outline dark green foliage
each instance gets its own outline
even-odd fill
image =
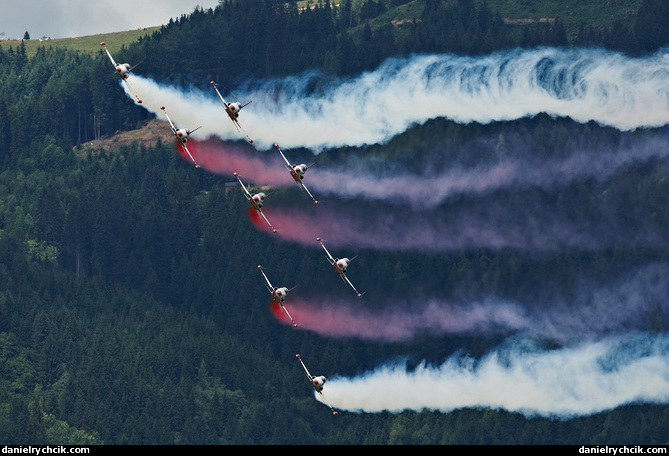
[[[284,267],[312,255],[314,251],[278,242],[252,228],[244,215],[246,203],[238,192],[225,192],[224,178],[208,176],[207,192],[198,192],[201,176],[179,158],[170,145],[147,149],[132,145],[107,156],[92,153],[51,174],[35,169],[21,181],[18,167],[9,167],[2,175],[0,200],[14,200],[28,213],[45,199],[58,201],[60,216],[31,218],[25,224],[6,224],[0,240],[0,278],[6,285],[0,297],[1,334],[0,419],[3,442],[24,443],[77,441],[110,443],[363,444],[628,443],[666,443],[667,407],[630,405],[601,415],[566,421],[533,418],[492,410],[463,410],[450,413],[355,414],[346,412],[335,419],[313,399],[294,361],[294,352],[306,350],[317,365],[335,365],[342,375],[374,367],[377,362],[409,350],[437,363],[462,346],[474,354],[495,341],[475,340],[434,340],[406,346],[328,340],[303,332],[294,332],[276,323],[266,307],[267,297],[254,267],[259,260],[292,282],[316,283],[318,271]],[[359,281],[373,285],[369,293],[401,293],[407,283],[402,277],[430,271],[450,278],[440,285],[445,296],[466,282],[501,296],[531,296],[535,289],[568,290],[577,271],[597,280],[637,262],[666,260],[666,252],[571,252],[543,257],[506,252],[479,251],[422,256],[365,251],[365,261],[376,266],[358,270]],[[662,176],[666,167],[650,167],[609,183],[610,201],[668,218],[667,208],[645,196],[667,193]],[[48,225],[57,254],[46,256],[25,249],[25,241],[44,237],[41,219],[59,221]],[[589,129],[588,138],[599,143],[620,141],[620,132],[572,126],[571,132]],[[558,125],[519,121],[515,131],[531,128],[540,137],[560,129]],[[51,197],[37,189],[51,181]],[[447,130],[442,127],[432,131],[436,140]],[[573,140],[573,135],[560,138],[563,145]],[[495,134],[494,125],[480,134]],[[411,131],[397,140],[409,141]],[[491,279],[495,274],[505,276],[503,281]],[[580,192],[578,185],[563,192]]]
[[[669,43],[669,31],[665,25],[669,19],[669,8],[666,2],[659,0],[645,0],[639,11],[636,22],[633,29],[636,40],[632,42],[642,51],[654,51],[659,48],[665,46]]]
[[[225,178],[196,171],[178,157],[171,145],[123,147],[108,154],[75,146],[137,125],[148,115],[124,96],[105,56],[92,57],[44,48],[30,60],[22,47],[0,52],[0,271],[0,441],[9,444],[501,444],[668,444],[669,407],[630,405],[594,416],[562,421],[528,417],[495,410],[458,410],[451,413],[423,412],[332,415],[313,398],[293,354],[306,349],[317,366],[335,366],[341,375],[352,375],[409,351],[436,364],[460,348],[479,355],[496,341],[482,338],[427,339],[405,345],[325,339],[305,331],[291,331],[276,321],[267,308],[268,299],[255,266],[260,262],[292,283],[317,283],[320,269],[310,258],[314,250],[279,242],[253,228],[245,215],[246,203],[240,193],[226,191]],[[566,43],[560,22],[527,30],[520,43],[488,7],[475,8],[473,1],[427,1],[424,13],[407,34],[396,35],[388,28],[371,29],[370,21],[401,2],[366,1],[356,13],[346,1],[336,10],[326,3],[301,13],[294,2],[257,1],[223,2],[219,8],[182,17],[123,52],[128,61],[143,61],[142,72],[179,84],[202,84],[214,79],[231,86],[251,77],[279,76],[319,67],[340,76],[370,69],[392,54],[414,52],[483,53],[510,46]],[[667,260],[667,250],[613,249],[595,252],[571,250],[548,256],[482,250],[408,256],[397,252],[362,251],[359,282],[369,284],[368,292],[403,293],[413,277],[429,272],[443,278],[430,292],[456,297],[470,288],[509,297],[541,297],[539,291],[566,293],[581,274],[599,283],[613,272],[647,262]],[[578,144],[614,144],[666,131],[626,133],[542,117],[503,126],[459,125],[441,119],[410,131],[383,147],[331,151],[320,156],[324,164],[360,154],[392,157],[410,169],[418,158],[429,161],[438,150],[442,160],[465,165],[487,158],[483,150],[457,155],[455,146],[505,134],[505,144],[544,138],[543,155],[551,157]],[[595,220],[602,207],[663,227],[669,219],[666,161],[629,168],[607,182],[578,181],[553,196],[531,189],[502,196],[530,210],[548,204],[569,218]],[[651,50],[667,42],[660,28],[646,24],[665,23],[663,2],[646,1],[634,27],[614,24],[606,31],[583,29],[581,42],[602,45],[625,32],[636,38],[626,43],[630,50]],[[464,198],[452,204],[455,210],[471,203]]]

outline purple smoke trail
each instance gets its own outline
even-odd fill
[[[427,209],[440,204],[455,195],[486,195],[498,190],[533,188],[553,190],[579,180],[593,179],[600,183],[612,177],[615,173],[635,164],[647,162],[653,158],[666,159],[669,155],[669,139],[657,137],[651,138],[640,138],[631,145],[616,148],[599,146],[592,150],[584,149],[574,150],[559,157],[537,158],[526,151],[532,149],[531,138],[523,137],[519,144],[508,144],[516,156],[525,155],[521,158],[497,157],[499,153],[495,151],[495,143],[484,139],[459,146],[465,156],[467,148],[472,147],[486,151],[492,162],[466,167],[456,164],[449,165],[446,169],[436,172],[413,173],[405,170],[389,170],[373,171],[366,168],[367,162],[364,156],[357,155],[344,165],[333,168],[314,167],[308,178],[314,190],[323,195],[335,195],[346,198],[360,198],[411,205],[413,209]],[[422,168],[429,170],[434,168],[435,163],[426,162]]]
[[[586,220],[568,212],[572,207],[560,208],[537,205],[531,207],[522,200],[506,202],[501,201],[485,201],[449,208],[441,208],[437,211],[414,211],[409,208],[375,204],[362,207],[327,201],[316,207],[291,207],[267,206],[264,210],[278,230],[280,239],[312,246],[317,236],[325,239],[333,246],[349,245],[361,248],[396,251],[440,252],[467,249],[516,249],[526,251],[550,252],[568,248],[576,248],[594,251],[615,246],[654,247],[666,246],[667,240],[666,230],[658,223],[649,222],[642,225],[633,220],[627,220],[605,206]]]
[[[577,296],[571,301],[556,298],[547,302],[522,303],[490,296],[450,302],[442,299],[409,299],[396,296],[366,296],[364,305],[354,298],[337,300],[325,299],[313,300],[303,299],[292,304],[293,313],[303,329],[313,331],[327,337],[354,338],[387,342],[405,342],[422,335],[442,336],[457,335],[518,335],[547,339],[566,345],[584,341],[598,340],[603,337],[630,331],[646,331],[665,327],[669,320],[669,302],[665,299],[669,292],[669,265],[649,265],[615,279],[612,283],[592,289],[590,285],[583,285],[573,293]]]

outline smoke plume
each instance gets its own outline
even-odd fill
[[[459,123],[487,123],[531,117],[543,113],[557,117],[568,117],[579,123],[593,122],[623,130],[662,126],[669,122],[669,58],[664,50],[644,58],[631,58],[618,53],[596,49],[543,49],[502,51],[487,56],[423,55],[389,59],[377,69],[352,78],[330,78],[315,72],[274,80],[250,82],[247,86],[236,89],[236,101],[254,101],[240,113],[239,122],[259,149],[269,149],[275,142],[287,147],[304,147],[316,152],[329,148],[383,143],[412,127],[436,118],[447,118]],[[131,75],[131,88],[143,101],[142,106],[162,118],[161,106],[165,106],[169,115],[181,129],[203,126],[197,137],[204,138],[214,135],[224,139],[245,139],[229,120],[213,90],[184,89],[163,85],[145,76]]]
[[[248,182],[278,186],[294,185],[278,154],[266,155],[275,142],[286,148],[307,148],[317,155],[327,149],[384,144],[409,129],[440,117],[461,124],[509,121],[545,114],[582,123],[592,122],[626,132],[664,126],[669,122],[669,55],[664,50],[646,57],[634,58],[601,49],[545,49],[501,51],[487,56],[421,55],[389,59],[375,70],[350,78],[334,78],[315,72],[273,80],[250,81],[226,101],[254,102],[239,113],[240,132],[228,118],[214,91],[169,86],[144,76],[130,75],[131,98],[140,97],[143,107],[166,121],[162,106],[178,128],[200,127],[189,144],[204,169],[223,174],[237,172]],[[530,416],[568,418],[602,412],[625,404],[669,402],[669,336],[651,333],[666,329],[666,266],[645,268],[593,291],[576,290],[574,298],[536,304],[482,295],[454,302],[437,297],[383,306],[388,296],[366,296],[374,305],[353,307],[348,301],[292,302],[287,305],[302,328],[330,337],[353,337],[367,340],[403,342],[421,335],[505,335],[508,340],[478,360],[458,353],[436,367],[422,363],[412,370],[403,362],[384,365],[370,372],[350,377],[338,376],[327,382],[324,393],[328,402],[342,410],[367,412],[417,410],[449,411],[465,407],[501,409]],[[466,249],[515,249],[536,252],[667,247],[666,227],[650,213],[622,211],[603,195],[582,194],[589,203],[587,215],[576,201],[562,201],[552,192],[580,179],[603,182],[631,164],[667,157],[666,139],[660,136],[643,143],[629,143],[613,149],[572,149],[559,156],[532,158],[531,154],[497,154],[491,147],[489,160],[466,166],[456,164],[429,172],[412,172],[397,167],[391,172],[372,170],[361,163],[309,169],[304,181],[322,203],[286,201],[285,195],[271,195],[262,210],[278,231],[277,239],[318,247],[316,237],[326,239],[329,247],[350,246],[369,249],[428,252],[460,251]],[[237,150],[216,140],[244,141],[247,134],[255,142]],[[561,347],[549,350],[535,341],[548,341]],[[253,213],[253,220],[261,230],[266,224]]]
[[[431,410],[447,412],[463,408],[489,408],[521,413],[529,417],[539,416],[566,419],[603,412],[627,404],[642,404],[665,403],[669,400],[669,337],[661,335],[634,334],[560,349],[548,350],[526,340],[509,340],[482,358],[477,360],[462,354],[454,355],[439,366],[432,366],[422,363],[414,370],[408,370],[406,362],[390,363],[365,373],[351,377],[336,376],[325,385],[324,396],[331,405],[341,410],[371,413],[385,411],[393,412]]]
[[[602,183],[633,165],[646,163],[653,159],[666,159],[669,155],[669,139],[659,134],[617,146],[599,145],[564,151],[560,156],[536,158],[530,152],[535,146],[530,137],[523,135],[505,146],[515,152],[513,157],[496,153],[496,143],[487,137],[458,147],[464,156],[468,147],[484,150],[490,158],[486,162],[468,166],[453,164],[444,169],[435,170],[437,163],[426,160],[418,173],[397,165],[378,168],[360,155],[349,158],[343,165],[313,166],[305,173],[304,184],[321,198],[352,199],[358,198],[371,201],[380,201],[397,205],[408,205],[413,209],[428,210],[459,196],[485,196],[494,192],[533,188],[552,191],[568,186],[574,182],[591,180]],[[203,167],[211,172],[230,176],[235,172],[256,183],[282,187],[295,185],[278,151],[259,152],[214,139],[203,141],[190,141],[189,150]],[[288,158],[294,166],[300,162]]]
[[[561,296],[537,301],[503,299],[488,295],[455,300],[432,298],[410,298],[394,295],[365,295],[363,304],[358,298],[342,299],[329,299],[326,294],[322,299],[295,299],[290,304],[292,314],[302,329],[315,332],[325,337],[350,338],[381,342],[409,342],[418,337],[429,336],[444,337],[458,335],[491,337],[500,335],[538,338],[565,345],[596,340],[633,331],[659,330],[669,325],[669,304],[666,299],[669,294],[669,265],[647,265],[620,277],[614,277],[609,284],[596,285],[584,280],[573,291],[570,298]],[[418,277],[414,281],[417,287],[424,288],[425,284]]]
[[[327,201],[314,207],[281,206],[274,201],[268,201],[262,209],[277,230],[280,239],[312,246],[317,237],[325,239],[333,246],[351,246],[355,248],[412,252],[445,252],[475,249],[513,249],[529,252],[554,252],[570,248],[596,251],[616,246],[632,248],[654,248],[667,246],[667,233],[663,226],[649,217],[644,225],[631,218],[621,218],[616,209],[606,206],[596,207],[588,218],[579,217],[578,205],[563,204],[559,206],[543,205],[539,202],[520,199],[505,201],[500,199],[495,201],[483,200],[427,211],[414,210],[407,207],[395,208],[379,204],[360,206],[338,204],[333,201]]]

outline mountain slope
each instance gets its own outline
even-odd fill
[[[122,47],[126,47],[137,41],[140,38],[160,30],[160,27],[151,27],[142,29],[77,37],[54,39],[7,40],[0,42],[0,47],[6,50],[11,47],[15,49],[23,44],[25,48],[27,56],[32,58],[40,47],[49,48],[70,50],[82,53],[94,54],[100,51],[100,42],[106,42],[108,48],[113,55],[118,53]]]

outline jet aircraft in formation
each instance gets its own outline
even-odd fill
[[[241,125],[239,123],[238,119],[241,109],[251,103],[250,101],[242,105],[241,103],[237,102],[226,102],[226,101],[218,90],[217,85],[213,80],[210,83],[218,95],[222,105],[234,125],[240,133],[243,133]],[[249,143],[253,143],[253,140],[249,136],[244,133]]]
[[[267,288],[271,294],[274,301],[277,305],[279,305],[292,322],[294,327],[298,326],[295,322],[290,314],[286,308],[284,302],[287,295],[294,287],[290,289],[286,287],[274,287],[269,280],[266,275],[261,265],[258,265],[258,268],[263,276],[265,280]]]
[[[303,182],[305,172],[309,168],[314,164],[308,166],[305,164],[296,165],[292,165],[287,159],[280,148],[278,144],[274,144],[286,163],[286,166],[290,173],[293,178],[311,198],[316,205],[318,202],[309,191]]]
[[[298,326],[288,311],[285,305],[286,295],[294,288],[280,287],[274,287],[269,280],[261,265],[257,265],[264,279],[268,290],[272,296],[273,302],[277,304],[289,318],[294,327]],[[313,164],[308,166],[304,164],[296,165],[291,164],[284,154],[278,144],[274,144],[285,162],[287,168],[293,178],[317,205],[318,202],[304,184],[304,174]],[[356,293],[359,298],[362,294],[353,285],[346,275],[347,268],[353,259],[343,258],[334,258],[327,249],[320,238],[316,238],[326,253],[328,260],[340,276]],[[262,216],[273,232],[277,232],[265,215],[262,210],[266,194],[262,192],[251,193],[242,182],[239,176],[235,171],[234,175],[239,182],[243,192],[253,209]],[[201,127],[190,130],[182,128],[178,129],[167,114],[166,110],[163,105],[161,109],[165,114],[173,134],[196,168],[200,167],[186,145],[189,136]],[[241,109],[251,103],[242,104],[238,102],[227,102],[220,93],[215,82],[211,81],[212,86],[216,92],[228,116],[239,132],[243,133],[242,128],[238,120]],[[329,404],[325,400],[323,396],[323,386],[328,379],[324,376],[312,376],[301,358],[300,354],[296,354],[298,359],[310,383],[333,413],[337,416],[337,411]],[[103,41],[101,44],[119,75],[128,88],[128,92],[132,94],[129,82],[129,74],[138,64],[132,66],[126,63],[117,64]],[[138,96],[133,94],[139,104],[143,102]],[[246,137],[249,143],[253,143],[252,139],[244,133]]]
[[[300,354],[295,355],[300,362],[309,381],[312,386],[319,394],[324,403],[330,408],[334,415],[337,415],[337,411],[326,401],[323,395],[323,387],[327,380],[330,380],[324,376],[315,376],[311,375],[306,366],[302,360]]]
[[[262,209],[266,196],[265,192],[251,193],[249,191],[242,182],[238,174],[235,171],[234,175],[240,183],[242,190],[244,194],[249,201],[252,208],[256,210],[263,218],[267,223],[274,233],[278,232],[272,225],[267,218],[263,212]]]
[[[196,168],[200,168],[200,166],[193,157],[186,145],[189,136],[201,127],[199,126],[192,130],[184,129],[177,129],[167,114],[166,110],[163,105],[161,108],[165,114],[167,118],[171,128],[173,134],[183,148],[194,164]]]
[[[346,275],[347,268],[350,264],[356,257],[351,258],[353,259],[345,258],[334,258],[327,249],[320,238],[317,238],[317,240],[321,245],[326,252],[327,258],[330,263],[342,279],[344,281],[349,284],[356,293],[358,297],[362,297],[362,293],[359,292],[351,282]]]
[[[128,88],[128,91],[131,93],[130,87],[128,79],[130,73],[139,63],[132,66],[127,63],[117,64],[113,58],[111,54],[106,47],[105,41],[100,44],[104,49],[116,70],[119,75]],[[133,95],[136,99],[138,103],[142,104],[142,100],[136,95]]]

